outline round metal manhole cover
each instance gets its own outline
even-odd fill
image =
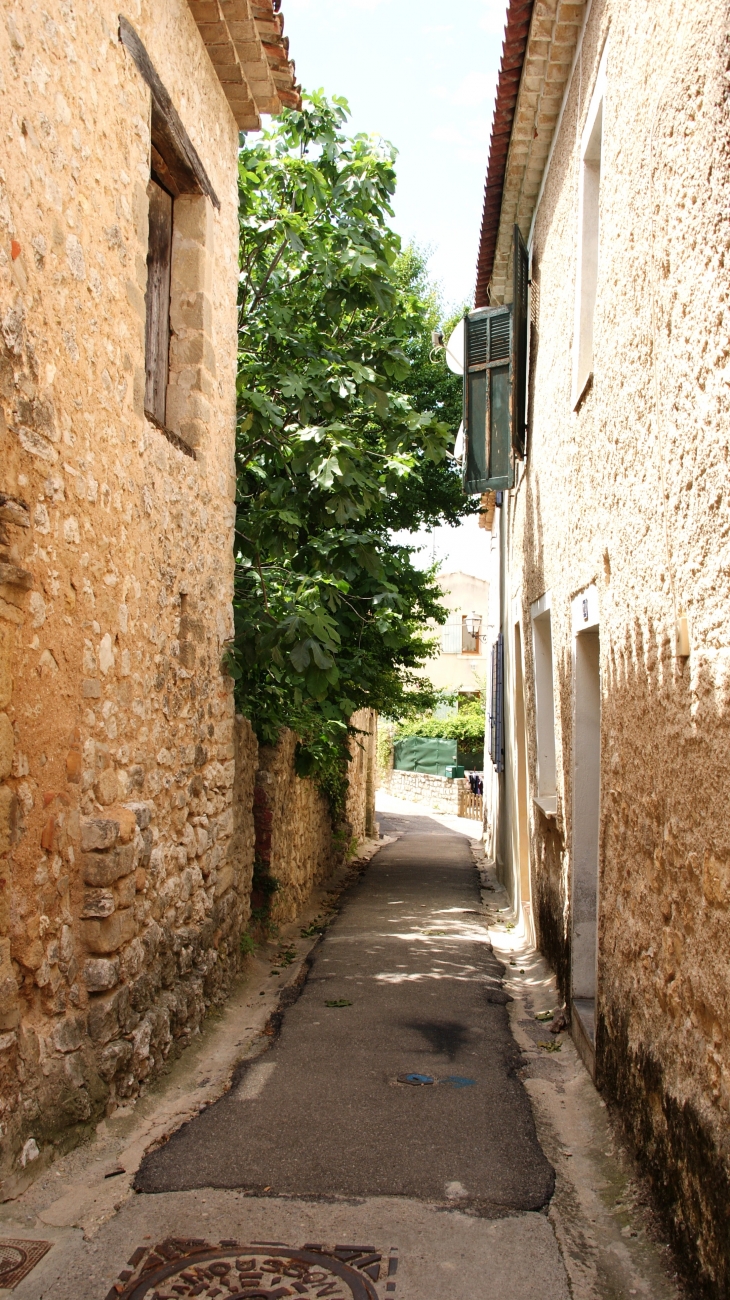
[[[118,1289],[121,1300],[186,1300],[189,1296],[201,1300],[279,1300],[285,1296],[295,1300],[326,1296],[328,1300],[378,1300],[378,1292],[373,1284],[380,1277],[382,1256],[377,1252],[358,1247],[334,1247],[331,1253],[316,1249],[230,1245],[226,1243],[217,1248],[207,1243],[168,1241],[150,1250],[139,1250],[129,1262],[135,1265],[132,1271],[120,1274],[123,1290]]]
[[[0,1242],[0,1283],[6,1275],[15,1271],[26,1263],[27,1255],[21,1248],[13,1246]]]

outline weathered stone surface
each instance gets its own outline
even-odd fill
[[[5,779],[11,773],[14,747],[14,735],[12,725],[6,713],[0,713],[0,780]]]
[[[86,989],[91,993],[102,992],[114,988],[120,981],[120,968],[118,959],[95,958],[85,961],[83,969],[83,979]]]
[[[85,1033],[85,1028],[82,1018],[77,1016],[69,1016],[58,1022],[54,1027],[52,1033],[53,1044],[56,1050],[63,1053],[75,1052],[83,1044]]]
[[[81,838],[81,849],[85,852],[97,850],[105,850],[116,844],[120,834],[120,826],[117,820],[110,818],[82,818],[80,822]]]
[[[109,993],[101,993],[90,998],[88,1013],[88,1033],[93,1043],[105,1044],[124,1026],[129,999],[129,991],[125,985]]]
[[[84,891],[83,904],[81,914],[82,918],[103,918],[109,916],[115,909],[115,897],[110,889],[88,889]]]
[[[10,849],[14,836],[17,808],[17,801],[14,791],[8,786],[0,786],[0,853],[6,852]]]
[[[500,239],[507,276],[515,218],[531,236],[529,447],[515,490],[497,513],[507,571],[502,571],[505,667],[506,803],[501,821],[490,820],[488,849],[559,977],[562,995],[595,993],[595,1066],[603,1095],[616,1103],[663,1207],[670,1230],[691,1259],[692,1293],[721,1296],[730,1278],[727,1208],[730,1179],[730,981],[728,763],[730,736],[728,627],[730,366],[726,261],[730,194],[727,12],[716,0],[684,6],[680,26],[657,27],[650,4],[594,0],[587,17],[537,208],[524,188],[516,216],[506,208]],[[546,748],[537,738],[534,607],[538,600],[549,618],[551,675],[543,695],[547,725],[555,740],[555,815],[545,816],[535,801]],[[602,113],[597,267],[581,219],[580,185],[590,177],[580,150],[603,53],[608,50]],[[595,785],[585,785],[586,759],[597,771]],[[526,768],[526,810],[516,806]]]
[[[148,828],[151,822],[153,811],[149,804],[141,802],[131,802],[124,805],[134,816],[136,823],[140,830],[144,830]]]
[[[82,869],[84,882],[88,885],[95,886],[106,886],[133,871],[135,867],[135,845],[127,844],[102,852],[86,853],[82,855]]]
[[[85,945],[91,952],[103,954],[116,952],[122,945],[134,937],[136,927],[132,909],[116,910],[112,915],[102,919],[91,919],[82,921],[82,935]]]

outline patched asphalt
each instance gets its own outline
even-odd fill
[[[501,965],[494,957],[480,910],[478,877],[467,838],[425,817],[381,818],[381,830],[401,837],[381,849],[345,897],[337,917],[314,952],[310,971],[298,1000],[285,1011],[279,1033],[268,1050],[237,1074],[231,1091],[144,1159],[135,1183],[138,1192],[157,1193],[202,1188],[237,1188],[255,1195],[305,1197],[400,1196],[472,1209],[488,1216],[542,1208],[552,1196],[555,1174],[538,1143],[528,1097],[516,1073],[521,1059],[509,1028]],[[409,1074],[431,1077],[437,1082],[417,1086],[396,1081]]]

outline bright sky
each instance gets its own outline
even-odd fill
[[[440,282],[447,306],[472,299],[491,120],[506,12],[506,0],[462,0],[453,6],[438,0],[283,0],[282,9],[299,80],[305,89],[323,87],[327,93],[345,95],[351,107],[351,130],[380,134],[399,148],[395,225],[402,236],[432,249],[432,277]]]
[[[463,0],[453,6],[434,0],[283,0],[282,8],[298,79],[305,89],[323,87],[327,93],[345,95],[353,112],[349,129],[382,135],[398,148],[395,225],[405,242],[411,239],[431,251],[430,274],[439,285],[446,308],[472,302],[489,139],[506,12],[506,0]],[[472,519],[457,529],[443,528],[428,537],[413,538],[422,546],[421,564],[441,560],[442,568],[486,576],[489,536]]]

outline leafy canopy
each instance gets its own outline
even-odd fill
[[[242,147],[239,159],[240,244],[235,613],[236,635],[229,659],[240,705],[264,742],[274,742],[282,725],[293,727],[303,739],[300,769],[318,771],[324,784],[341,790],[348,717],[360,706],[397,716],[430,703],[430,686],[415,672],[433,651],[426,622],[445,620],[434,576],[414,568],[409,548],[393,543],[390,530],[457,522],[467,507],[448,454],[460,416],[460,381],[429,361],[431,329],[438,325],[438,302],[426,279],[424,258],[414,249],[403,250],[388,222],[395,185],[394,149],[368,136],[346,137],[347,102],[318,92],[306,97],[302,111],[286,110],[273,131]]]

